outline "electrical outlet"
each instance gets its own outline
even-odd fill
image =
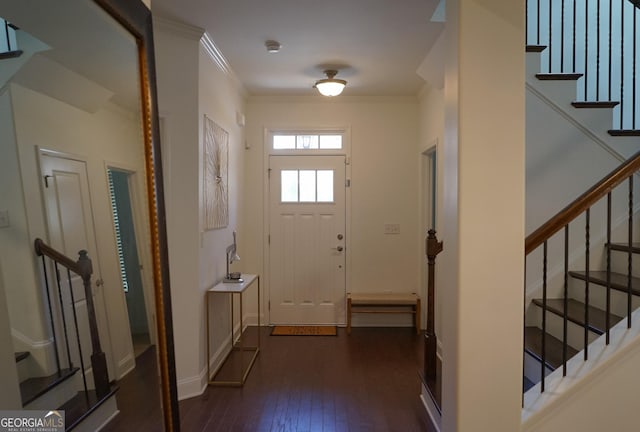
[[[384,233],[387,234],[399,234],[400,232],[400,224],[385,224],[384,227]]]
[[[8,210],[0,210],[0,228],[10,227],[9,219],[9,215]]]

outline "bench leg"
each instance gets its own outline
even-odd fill
[[[421,302],[420,298],[417,298],[415,308],[415,325],[417,334],[419,335],[421,331]]]
[[[351,321],[352,309],[351,298],[347,298],[347,334],[350,335],[351,333]]]

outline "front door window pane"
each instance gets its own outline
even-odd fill
[[[298,202],[298,170],[281,170],[281,202]]]
[[[334,174],[333,170],[317,170],[317,202],[334,202],[333,194],[334,190],[333,180]]]
[[[316,170],[299,170],[299,189],[300,193],[299,198],[300,202],[316,202]]]

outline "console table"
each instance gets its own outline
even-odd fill
[[[206,297],[206,312],[207,364],[207,377],[209,385],[230,386],[242,386],[244,383],[256,359],[259,352],[260,342],[260,280],[259,275],[251,274],[241,274],[242,282],[222,282],[207,290]],[[232,348],[227,355],[216,372],[211,378],[210,363],[210,321],[209,314],[210,304],[209,300],[214,295],[219,295],[226,294],[231,296],[231,309],[230,313],[231,321],[231,338]],[[254,282],[256,283],[258,319],[258,337],[256,346],[245,346],[244,341],[242,321],[243,313],[243,294]],[[240,374],[237,380],[215,380],[217,374],[233,351],[239,351],[241,360]],[[237,341],[234,343],[235,339],[234,318],[234,298],[239,297],[240,325],[240,329]],[[245,351],[254,352],[246,367],[242,366],[244,362],[243,355]]]

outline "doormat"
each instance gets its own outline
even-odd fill
[[[276,336],[337,336],[337,326],[327,326],[307,325],[301,326],[279,325],[275,325],[272,330],[271,335]]]

